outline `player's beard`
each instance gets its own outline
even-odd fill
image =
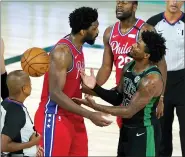
[[[93,45],[95,43],[96,37],[99,35],[97,34],[93,39],[90,35],[86,35],[88,36],[83,40],[90,45]]]
[[[121,21],[127,20],[128,19],[132,16],[132,12],[122,12],[121,16],[119,13],[119,16],[117,12],[119,12],[116,8],[116,18],[120,20]]]
[[[93,45],[95,43],[95,39],[93,40],[86,40],[85,42],[89,44],[89,45]]]

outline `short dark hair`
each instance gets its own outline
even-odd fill
[[[134,4],[138,5],[138,1],[133,1]]]
[[[150,54],[150,56],[149,60],[155,63],[159,62],[164,56],[166,53],[166,40],[161,36],[162,35],[152,31],[144,31],[142,34],[142,38],[143,42],[147,45],[146,46],[145,52]]]
[[[84,29],[88,29],[94,21],[95,22],[98,18],[98,14],[97,9],[95,9],[88,7],[82,7],[77,9],[75,9],[71,14],[70,12],[69,18],[69,22],[70,26],[72,29],[72,34],[76,34],[80,32],[80,30]]]

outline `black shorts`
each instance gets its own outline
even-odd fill
[[[161,132],[160,123],[157,121],[155,125],[150,126],[146,127],[132,128],[124,126],[120,129],[120,135],[118,147],[118,157],[131,156],[143,157],[147,156],[158,156],[159,149],[161,136]]]

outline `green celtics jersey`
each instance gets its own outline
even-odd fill
[[[156,67],[158,66],[151,66],[140,73],[136,73],[133,71],[135,63],[135,61],[131,61],[128,66],[125,70],[124,75],[124,83],[123,92],[124,98],[122,103],[124,107],[125,106],[129,105],[130,102],[134,94],[135,94],[139,87],[139,85],[143,77],[148,76],[146,75],[156,73],[160,75],[161,75],[160,70]],[[131,118],[129,119],[125,118],[121,119],[123,120],[123,125],[128,125],[126,126],[134,127],[149,126],[151,125],[157,120],[156,115],[156,106],[158,105],[159,99],[161,97],[153,97],[147,105],[141,110],[137,113]]]

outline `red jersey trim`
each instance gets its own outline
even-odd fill
[[[69,39],[65,38],[63,39],[66,40],[75,48],[75,50],[80,54],[82,54],[82,46],[80,52],[76,47]]]
[[[138,18],[135,24],[126,34],[122,34],[120,30],[120,21],[118,24],[118,31],[120,35],[121,36],[125,36],[129,34],[134,28],[134,26],[137,26],[137,23],[141,20],[139,19]]]

